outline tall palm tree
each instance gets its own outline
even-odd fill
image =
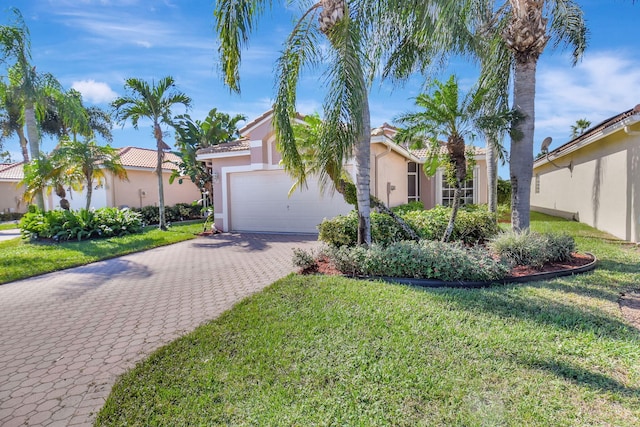
[[[288,157],[291,165],[299,170],[298,178],[305,183],[305,174],[296,146],[291,121],[296,112],[296,92],[301,69],[306,66],[324,66],[326,83],[328,90],[323,106],[324,116],[321,139],[332,142],[340,160],[354,155],[356,164],[356,183],[359,221],[358,234],[359,244],[371,244],[370,217],[370,123],[368,99],[368,85],[365,76],[371,73],[372,67],[364,53],[368,37],[372,37],[371,16],[377,2],[348,2],[344,0],[320,0],[304,12],[286,41],[276,67],[276,98],[274,106],[274,120],[277,140],[282,149],[283,157]],[[217,3],[214,14],[217,20],[216,28],[220,39],[220,53],[225,82],[232,90],[239,91],[239,66],[241,58],[241,49],[247,44],[251,31],[255,28],[257,16],[267,7],[273,4],[264,0],[222,0]],[[327,51],[320,49],[322,37],[327,39],[331,48]]]
[[[13,24],[0,26],[0,62],[9,62],[8,75],[10,85],[14,86],[19,100],[22,104],[24,123],[26,127],[31,158],[35,159],[40,157],[40,136],[38,124],[38,115],[43,116],[46,108],[46,99],[53,93],[61,91],[61,86],[52,74],[44,73],[38,73],[35,66],[31,65],[31,54],[30,33],[19,10],[13,7]],[[35,198],[39,207],[44,211],[44,198],[42,193],[36,193]]]
[[[515,63],[514,70],[513,105],[522,117],[515,126],[521,135],[511,136],[510,157],[510,173],[512,185],[512,227],[516,230],[529,229],[530,219],[530,191],[533,166],[533,148],[535,121],[535,104],[536,70],[538,60],[550,38],[554,36],[556,47],[559,43],[570,44],[573,48],[573,61],[574,65],[580,59],[587,45],[587,30],[582,11],[578,4],[571,0],[509,0],[510,10],[508,16],[508,23],[502,35],[514,58]]]
[[[24,163],[28,163],[30,158],[29,153],[28,141],[24,132],[24,108],[19,94],[14,86],[9,85],[4,82],[0,81],[0,104],[5,108],[0,117],[0,126],[3,137],[9,137],[14,134],[17,135],[21,149]]]
[[[518,120],[514,123],[510,146],[510,171],[512,186],[512,227],[517,230],[529,228],[530,200],[530,189],[533,161],[533,139],[535,115],[534,101],[535,95],[535,77],[537,60],[551,38],[554,46],[564,45],[573,47],[573,64],[578,61],[586,47],[587,31],[582,11],[574,0],[478,0],[438,1],[430,2],[429,7],[418,8],[410,1],[396,0],[397,10],[406,10],[406,16],[397,24],[397,31],[393,33],[396,41],[389,49],[385,75],[404,80],[415,71],[425,71],[433,60],[425,51],[434,52],[434,47],[445,53],[454,53],[477,59],[482,57],[481,40],[487,37],[487,30],[494,32],[488,37],[499,36],[501,42],[510,50],[511,57],[507,60],[513,64],[513,108],[517,113]],[[486,26],[486,13],[491,13],[492,25]],[[492,69],[483,67],[486,72]],[[504,66],[496,69],[502,71]]]
[[[130,120],[134,128],[138,129],[139,120],[146,118],[151,120],[157,151],[157,157],[156,172],[158,180],[159,204],[159,226],[160,230],[166,230],[162,167],[164,160],[164,152],[170,148],[163,140],[163,132],[160,124],[173,126],[172,114],[171,109],[178,104],[182,104],[186,108],[190,108],[191,100],[187,95],[175,89],[174,77],[168,76],[159,80],[156,86],[154,82],[150,84],[140,79],[134,78],[126,79],[125,88],[127,95],[118,98],[112,102],[115,112],[116,120],[123,124]]]
[[[86,199],[86,209],[90,209],[94,183],[101,184],[106,175],[105,172],[110,172],[116,178],[123,180],[127,180],[127,173],[121,162],[118,150],[108,145],[104,146],[99,145],[93,140],[79,141],[75,139],[63,139],[58,147],[52,155],[55,163],[63,165],[63,169],[67,175],[75,177],[80,180],[87,190]]]

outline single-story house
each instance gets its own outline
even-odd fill
[[[561,146],[537,158],[534,163],[531,197],[531,209],[537,211],[576,220],[607,232],[619,238],[633,242],[640,243],[640,104],[633,108],[605,120]]]
[[[96,182],[92,195],[91,206],[95,208],[106,207],[141,207],[150,205],[157,206],[159,200],[157,176],[155,172],[157,159],[156,150],[133,147],[126,147],[119,150],[121,161],[127,173],[128,181],[122,181],[107,172],[106,177],[99,186]],[[24,189],[18,185],[23,178],[22,162],[9,165],[0,166],[0,211],[26,212],[26,204],[22,199]],[[172,184],[168,184],[172,171],[178,167],[171,162],[178,161],[178,157],[172,153],[165,153],[165,162],[163,166],[163,182],[165,205],[170,206],[180,203],[191,203],[202,198],[198,187],[187,178],[180,185],[176,179]],[[69,188],[66,197],[72,209],[84,208],[86,203],[86,189],[79,192]],[[46,204],[48,209],[59,208],[59,199],[53,192],[46,197]]]
[[[280,163],[282,157],[277,148],[272,122],[273,114],[271,109],[240,129],[241,138],[235,141],[206,148],[198,151],[197,159],[204,162],[212,171],[214,195],[214,219],[217,229],[228,231],[317,233],[317,225],[325,218],[348,213],[353,207],[345,202],[340,194],[320,191],[317,180],[310,176],[307,188],[296,190],[289,198],[288,194],[293,182]],[[426,176],[421,165],[425,162],[426,150],[410,150],[392,141],[397,130],[386,124],[372,130],[371,145],[371,193],[391,207],[397,206],[412,201],[421,201],[427,209],[439,204],[449,204],[453,195],[453,189],[443,180],[441,170],[433,177]],[[464,197],[466,203],[487,203],[487,183],[485,153],[483,149],[475,149],[475,165],[472,179],[467,182]],[[354,164],[348,161],[345,168],[354,175]]]
[[[23,174],[22,163],[13,163],[11,164],[0,164],[0,213],[24,213],[26,210],[26,205],[22,198],[24,191],[19,185],[19,183],[23,178]]]

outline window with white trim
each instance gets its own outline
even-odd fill
[[[419,169],[417,163],[413,162],[408,162],[407,164],[408,176],[407,174],[408,184],[407,190],[408,198],[408,202],[416,201],[420,201],[420,188]]]
[[[436,196],[436,203],[445,206],[451,206],[453,202],[455,189],[454,186],[449,184],[445,178],[443,170],[439,169],[437,174],[436,187],[438,190]],[[464,182],[462,187],[461,202],[460,200],[461,205],[472,204],[477,203],[477,185],[478,167],[476,166],[473,170],[473,177]]]

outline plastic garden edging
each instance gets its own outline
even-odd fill
[[[400,278],[396,277],[379,276],[361,277],[353,277],[368,280],[381,280],[386,282],[431,288],[440,288],[444,287],[457,288],[481,288],[495,285],[517,283],[525,283],[546,280],[564,276],[584,273],[595,269],[597,258],[591,253],[585,252],[586,255],[590,255],[593,259],[590,263],[576,268],[572,268],[549,272],[544,272],[518,277],[506,277],[502,279],[483,281],[444,281],[433,279]]]

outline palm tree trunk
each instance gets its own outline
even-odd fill
[[[29,148],[28,146],[29,142],[26,137],[24,133],[24,130],[21,126],[16,129],[17,136],[18,134],[21,149],[24,163],[28,163],[30,158],[29,155]]]
[[[496,148],[495,147],[496,141],[489,138],[486,145],[486,160],[487,168],[488,190],[488,208],[489,212],[496,213],[497,211],[497,164]]]
[[[454,228],[456,219],[460,204],[461,195],[462,181],[456,178],[456,183],[454,189],[454,195],[452,207],[452,210],[448,224],[441,240],[443,242],[448,242],[452,235]]]
[[[358,244],[369,246],[371,243],[370,201],[370,140],[371,136],[370,123],[370,114],[367,94],[365,90],[363,94],[362,117],[362,133],[359,141],[355,146],[356,180],[356,190],[358,205],[357,213],[358,215]],[[364,81],[364,77],[360,75],[362,87],[366,88]]]
[[[93,188],[93,181],[91,178],[87,177],[86,176],[87,191],[86,198],[86,202],[85,209],[89,211],[91,203]]]
[[[512,188],[511,207],[512,211],[511,220],[513,229],[517,231],[528,229],[530,224],[530,190],[533,167],[533,148],[535,111],[534,106],[536,75],[537,57],[530,57],[528,61],[516,61],[514,77],[514,107],[522,114],[523,118],[517,126],[521,133],[521,139],[511,138],[510,159],[510,176]]]
[[[154,126],[154,135],[156,136],[157,144],[157,160],[156,173],[158,178],[159,204],[159,228],[164,231],[167,230],[165,212],[164,198],[163,183],[162,168],[164,153],[163,149],[166,144],[161,140],[162,133],[159,124],[156,123]]]
[[[39,133],[37,125],[33,101],[27,100],[25,103],[25,121],[27,129],[27,133],[29,141],[29,145],[31,153],[31,159],[35,159],[39,158],[40,154],[39,146],[40,142]],[[37,205],[43,212],[45,209],[44,198],[42,190],[36,192],[35,196]]]

